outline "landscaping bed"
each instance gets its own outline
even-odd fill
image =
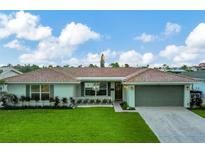
[[[11,110],[0,110],[0,119],[1,123],[0,128],[0,142],[29,143],[34,143],[38,142],[43,143],[60,143],[58,142],[65,143],[136,143],[141,142],[145,143],[152,142],[159,142],[157,138],[141,117],[138,113],[115,113],[113,108],[78,108],[74,110],[60,109],[43,109]]]

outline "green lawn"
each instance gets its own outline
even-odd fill
[[[205,110],[198,109],[196,110],[192,110],[193,112],[199,115],[204,118],[205,118]]]
[[[61,142],[65,143],[67,142],[88,143],[93,142],[98,143],[109,142],[107,143],[136,142],[159,142],[157,138],[143,120],[138,113],[118,113],[114,112],[113,108],[79,108],[74,110],[58,109],[42,109],[14,110],[0,110],[0,142],[18,142],[22,143],[26,142]]]

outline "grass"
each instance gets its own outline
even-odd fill
[[[50,142],[59,143],[57,142],[66,143],[68,142],[75,143],[125,143],[123,142],[129,143],[144,142],[142,143],[151,142],[159,142],[157,138],[143,120],[138,113],[118,113],[114,112],[113,108],[79,108],[73,110],[59,109],[61,110],[53,109],[45,109],[11,110],[0,110],[0,142],[9,143],[7,142],[18,143],[34,143],[38,142],[42,143],[47,142],[52,143]]]
[[[193,112],[199,115],[204,118],[205,118],[205,109],[193,109],[195,110],[190,110]]]

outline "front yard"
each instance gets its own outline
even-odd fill
[[[92,142],[99,143],[121,143],[125,142],[129,143],[134,142],[159,142],[157,138],[138,113],[115,113],[113,108],[79,108],[74,110],[62,109],[41,109],[13,110],[0,110],[0,142],[16,142],[20,143],[37,142],[59,142],[68,143],[66,142],[88,143]]]

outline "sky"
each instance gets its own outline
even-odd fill
[[[0,65],[14,64],[65,65],[77,66],[80,65],[87,66],[92,63],[98,65],[101,53],[105,54],[105,61],[107,66],[113,62],[117,62],[121,65],[128,64],[131,66],[144,66],[149,65],[152,67],[158,67],[166,63],[171,66],[194,65],[205,61],[205,11],[0,11]]]

